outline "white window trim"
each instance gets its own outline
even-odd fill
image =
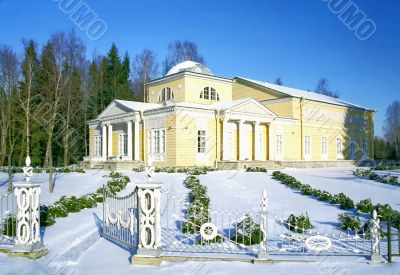
[[[154,161],[158,161],[162,162],[166,160],[167,143],[166,130],[165,128],[155,128],[157,129],[152,129],[148,130],[148,154],[152,159]],[[153,139],[154,135],[158,130],[160,134],[159,136],[159,140],[160,152],[156,153],[154,152],[155,150],[155,145],[156,145],[153,141]]]
[[[321,159],[324,160],[328,160],[329,144],[329,142],[327,136],[322,136],[321,139]],[[326,151],[324,154],[324,144],[323,140],[325,139],[326,143]]]
[[[198,128],[196,131],[196,145],[197,161],[200,162],[208,162],[208,156],[207,152],[208,144],[208,133],[206,129],[202,128]],[[205,133],[205,144],[204,153],[198,152],[198,145],[199,147],[198,140],[199,136],[198,132],[200,131],[204,131]]]
[[[350,146],[349,144],[350,148],[349,147],[350,155],[350,159],[352,160],[356,159],[357,152],[356,148],[356,144],[355,137],[350,137]]]
[[[95,135],[94,139],[94,143],[95,147],[94,146],[95,152],[95,156],[97,157],[101,157],[102,155],[102,136],[100,135]]]
[[[335,143],[335,147],[336,155],[337,160],[343,160],[343,138],[341,137],[336,137]],[[341,151],[342,152],[338,153],[338,139],[340,139],[340,145],[341,143],[340,147]]]
[[[120,131],[118,134],[118,158],[123,160],[128,159],[128,151],[127,153],[128,147],[127,133]],[[126,139],[126,143],[124,148],[123,146],[123,142],[124,144]],[[121,139],[124,138],[124,140]]]
[[[175,97],[173,89],[169,87],[165,87],[159,92],[158,97],[158,102],[161,103],[165,101],[171,100],[175,99]],[[170,93],[170,97],[168,98],[167,99],[168,90]]]
[[[305,160],[311,160],[311,154],[312,156],[311,149],[311,135],[307,134],[304,137],[304,156]],[[308,152],[307,151],[307,146],[306,141],[307,143],[307,136],[309,140],[309,142],[308,147],[309,145]]]
[[[364,160],[367,159],[368,159],[368,138],[363,138],[362,141],[362,156]]]

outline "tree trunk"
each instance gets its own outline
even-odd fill
[[[11,161],[12,159],[12,153],[10,152],[7,157],[8,159],[8,192],[12,192],[13,188],[12,183],[12,177],[13,177]]]

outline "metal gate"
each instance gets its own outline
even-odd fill
[[[105,191],[104,192],[103,217],[104,224],[103,231],[102,233],[105,237],[129,249],[135,248],[138,244],[137,223],[137,194],[136,190],[125,196],[112,195]],[[103,190],[106,190],[104,187]]]
[[[16,227],[17,207],[14,193],[8,193],[3,195],[0,194],[0,249],[9,249],[15,244],[15,240],[16,232],[17,231]]]
[[[262,195],[261,206],[258,210],[235,212],[218,209],[201,209],[195,204],[189,203],[189,198],[187,194],[179,195],[174,192],[163,190],[161,220],[162,236],[162,250],[168,253],[201,253],[207,256],[218,254],[229,255],[239,254],[248,256],[273,255],[297,255],[301,256],[314,255],[336,255],[359,256],[371,256],[373,251],[370,229],[352,230],[341,230],[332,226],[324,227],[317,226],[311,229],[303,230],[290,223],[280,215],[273,214],[267,211],[267,202],[266,193]],[[387,239],[379,239],[379,249],[383,255],[387,255]]]

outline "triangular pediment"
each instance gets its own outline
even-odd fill
[[[241,103],[240,103],[225,110],[225,113],[233,113],[252,114],[267,115],[269,116],[276,117],[276,114],[271,111],[267,108],[254,99],[250,99],[246,101]]]
[[[127,114],[128,113],[132,112],[133,110],[115,101],[114,101],[110,103],[110,104],[98,117],[99,119],[103,118],[110,117]]]

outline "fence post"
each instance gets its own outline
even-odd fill
[[[148,180],[146,183],[140,183],[136,185],[137,196],[138,218],[138,247],[137,254],[132,257],[132,263],[142,265],[161,265],[161,260],[160,256],[161,252],[161,226],[160,215],[161,183],[152,183],[152,179],[154,176],[154,167],[151,166],[151,160],[149,160],[146,169]]]
[[[260,213],[260,250],[258,254],[258,259],[262,259],[265,260],[269,258],[269,255],[267,247],[268,227],[268,213],[267,209],[268,205],[268,198],[266,190],[264,188],[262,195],[261,203],[260,208],[261,208]]]
[[[387,232],[388,236],[387,235],[388,247],[388,262],[391,263],[392,261],[392,244],[391,227],[392,227],[391,222],[391,217],[389,216]]]
[[[374,262],[380,262],[383,260],[381,255],[380,254],[380,231],[381,227],[380,224],[380,220],[378,217],[376,210],[374,209],[372,214],[372,218],[370,226],[370,231],[372,246],[372,251],[370,259]]]
[[[41,191],[39,183],[34,183],[30,181],[34,171],[30,165],[31,161],[28,155],[26,159],[26,166],[23,170],[27,180],[23,182],[14,183],[14,194],[16,197],[17,212],[16,225],[16,243],[11,253],[18,256],[23,256],[34,259],[39,258],[47,254],[47,250],[43,245],[41,238],[40,225],[40,195]]]

